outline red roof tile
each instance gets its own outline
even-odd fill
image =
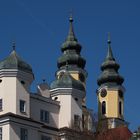
[[[110,129],[106,131],[96,134],[96,140],[129,140],[132,134],[130,130],[126,127],[117,127],[119,128]]]

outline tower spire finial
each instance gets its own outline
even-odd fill
[[[111,44],[111,36],[109,31],[108,34],[108,44]]]
[[[107,42],[108,44],[108,48],[107,57],[105,58],[109,59],[113,59],[114,61],[114,59],[111,46],[111,41],[110,32],[108,32],[108,38]]]
[[[74,41],[72,40],[77,40],[74,33],[73,26],[73,20],[72,11],[70,14],[69,20],[70,24],[69,31],[68,35],[67,40]]]
[[[69,20],[71,22],[73,22],[73,15],[71,10]]]
[[[15,52],[16,46],[16,44],[14,40],[12,43],[13,52],[14,50]]]

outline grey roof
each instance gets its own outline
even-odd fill
[[[121,85],[122,84],[124,80],[122,76],[120,75],[118,71],[119,67],[120,67],[118,63],[116,63],[114,56],[113,58],[113,53],[111,47],[111,42],[109,38],[108,43],[108,48],[107,55],[104,61],[101,66],[101,68],[102,72],[97,81],[99,86],[101,86],[103,84],[107,83],[112,84],[110,83],[115,83],[119,85]]]
[[[58,68],[60,68],[67,65],[76,65],[81,68],[84,69],[86,62],[86,60],[81,56],[80,51],[81,53],[81,48],[82,48],[75,36],[73,26],[73,20],[71,16],[69,20],[70,23],[69,32],[67,37],[65,41],[62,45],[61,49],[63,53],[63,55],[58,58],[57,64]]]
[[[71,16],[69,20],[70,23],[69,32],[67,37],[64,43],[63,44],[61,50],[62,48],[62,52],[68,49],[74,49],[78,51],[79,53],[81,50],[81,46],[78,42],[78,41],[75,36],[73,26],[72,22],[73,24],[73,19]]]
[[[67,72],[65,72],[61,75],[59,79],[56,79],[56,80],[52,82],[50,87],[52,88],[50,89],[63,88],[72,88],[77,89],[83,91],[85,91],[85,88],[83,84],[81,84],[83,83],[73,78],[69,73],[70,72],[65,71]]]
[[[32,69],[30,65],[23,61],[18,55],[14,49],[9,56],[2,61],[0,63],[0,70],[3,69],[16,69],[24,71],[30,73],[32,73]]]

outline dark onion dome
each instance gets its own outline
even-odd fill
[[[78,90],[85,91],[85,88],[83,84],[81,84],[83,83],[73,78],[69,73],[69,72],[66,71],[64,72],[60,75],[59,79],[56,79],[56,80],[52,82],[50,87],[52,88],[50,89],[63,88],[73,88]]]
[[[68,35],[64,43],[63,43],[61,48],[62,52],[63,52],[68,49],[72,50],[70,49],[74,50],[73,49],[77,51],[78,52],[82,51],[81,50],[81,46],[78,42],[78,41],[75,36],[73,28],[73,23],[72,25],[73,21],[73,19],[71,16],[69,19],[70,24],[69,31]]]
[[[86,63],[85,59],[81,56],[80,55],[73,52],[73,53],[66,52],[66,54],[64,54],[58,58],[58,62],[57,65],[58,63],[58,68],[59,68],[67,64],[70,65],[76,65],[81,68],[84,68]]]
[[[115,84],[120,85],[122,84],[124,80],[122,76],[119,75],[118,70],[120,66],[118,65],[120,64],[117,64],[114,57],[113,56],[112,50],[111,47],[111,42],[109,38],[108,40],[108,50],[107,55],[104,62],[102,63],[101,68],[102,72],[97,81],[99,86],[106,83],[117,83]]]
[[[32,70],[31,66],[22,60],[18,55],[15,50],[14,48],[13,50],[9,56],[2,61],[0,63],[0,70],[3,69],[16,69],[30,73],[33,73]]]
[[[84,68],[86,63],[85,59],[80,55],[81,49],[82,48],[75,36],[72,23],[73,23],[73,20],[71,16],[69,20],[70,22],[70,26],[68,35],[65,41],[62,45],[61,49],[63,53],[63,55],[59,57],[57,64],[58,68],[60,68],[66,65],[66,64],[71,65],[76,65],[81,68]]]
[[[61,68],[56,71],[56,74],[61,71],[65,70],[67,67],[67,71],[78,71],[79,73],[80,75],[80,73],[84,75],[86,78],[88,75],[88,74],[85,69],[80,68],[76,65],[67,65],[67,62],[66,65],[62,66]]]

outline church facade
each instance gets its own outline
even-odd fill
[[[99,87],[97,91],[98,107],[98,124],[96,128],[96,133],[94,129],[95,125],[93,119],[92,109],[88,109],[86,105],[86,84],[87,72],[85,69],[86,60],[80,55],[82,47],[79,43],[74,33],[73,26],[73,20],[71,16],[69,20],[70,23],[69,32],[67,37],[61,48],[62,54],[58,59],[57,63],[58,69],[55,75],[55,80],[49,86],[45,81],[37,86],[37,91],[34,95],[30,90],[30,87],[34,79],[34,75],[31,67],[29,64],[22,60],[15,50],[15,46],[13,46],[13,50],[9,56],[0,62],[0,140],[32,140],[30,139],[39,140],[68,140],[97,139],[102,139],[102,136],[97,134],[111,130],[118,128],[124,128],[123,130],[127,128],[127,123],[124,118],[124,94],[125,90],[122,84],[124,80],[122,76],[118,73],[119,66],[114,57],[112,52],[110,39],[108,39],[108,50],[107,55],[104,62],[102,63],[101,68],[102,72],[97,81]]]

